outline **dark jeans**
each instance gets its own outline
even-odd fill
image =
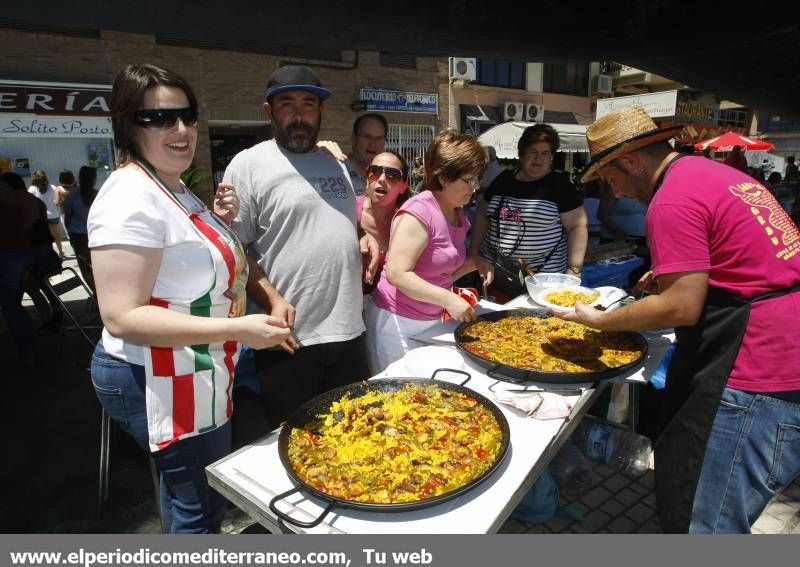
[[[88,245],[88,234],[82,233],[70,233],[69,237],[70,243],[74,251],[80,272],[84,280],[94,293],[96,292],[90,258],[90,253]]]
[[[231,426],[229,421],[212,431],[177,441],[151,455],[160,473],[161,483],[161,508],[165,530],[171,533],[215,533],[219,531],[226,506],[226,500],[207,485],[205,467],[230,453],[231,445]],[[97,397],[106,412],[121,428],[132,436],[143,449],[149,452],[147,415],[145,398],[146,382],[144,367],[126,362],[111,356],[104,350],[101,340],[96,349],[92,360],[91,375]]]
[[[34,260],[34,251],[26,251],[22,252],[0,252],[0,309],[19,352],[21,356],[31,351],[34,347],[34,335],[33,322],[21,303],[25,275],[33,264]]]
[[[256,365],[262,381],[262,399],[269,427],[263,434],[274,428],[287,419],[296,408],[320,394],[340,386],[361,381],[370,377],[367,363],[365,333],[350,341],[326,343],[301,347],[293,354],[289,354],[282,350],[255,350]]]

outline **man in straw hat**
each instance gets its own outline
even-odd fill
[[[583,182],[599,177],[610,185],[614,192],[649,204],[646,225],[654,270],[639,282],[644,286],[653,275],[659,292],[613,312],[602,312],[580,303],[565,318],[607,331],[632,331],[676,327],[677,344],[667,377],[664,421],[655,448],[656,487],[662,527],[665,532],[747,532],[772,496],[800,472],[800,348],[786,348],[785,333],[800,321],[800,233],[767,189],[740,171],[707,159],[677,154],[667,142],[681,127],[658,128],[641,107],[630,107],[607,114],[588,127],[587,136],[592,158],[583,176]]]

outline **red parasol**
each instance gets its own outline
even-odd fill
[[[695,149],[699,150],[703,150],[708,147],[715,151],[724,152],[731,151],[734,146],[740,146],[743,150],[756,151],[769,151],[774,148],[774,144],[759,140],[755,140],[746,136],[733,132],[728,132],[720,136],[694,144]]]

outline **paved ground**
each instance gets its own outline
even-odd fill
[[[102,518],[98,512],[97,489],[100,410],[93,392],[87,370],[91,348],[78,333],[71,331],[38,337],[37,342],[44,357],[39,367],[17,370],[7,370],[13,355],[13,347],[4,324],[0,322],[0,367],[3,377],[4,394],[0,413],[5,419],[6,458],[0,465],[0,480],[5,488],[0,505],[0,533],[157,533],[160,528],[147,459],[139,448],[124,434],[116,430],[112,436],[110,497]],[[601,464],[593,463],[594,487],[574,500],[563,502],[574,514],[583,515],[581,521],[561,516],[543,524],[527,524],[512,519],[505,523],[501,531],[507,533],[660,533],[656,515],[652,470],[638,478],[629,478]],[[756,533],[783,533],[800,534],[800,480],[796,482],[770,504],[754,527]],[[228,533],[259,530],[244,514],[235,509],[230,512],[222,529]],[[85,295],[75,291],[67,295],[69,308],[81,313],[86,306]]]

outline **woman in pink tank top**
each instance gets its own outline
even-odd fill
[[[392,223],[390,240],[385,267],[366,310],[367,342],[370,370],[377,373],[419,344],[410,338],[437,324],[445,310],[457,321],[472,321],[477,316],[469,303],[451,291],[453,280],[476,269],[488,285],[494,276],[491,264],[478,256],[466,256],[466,236],[470,226],[463,209],[479,186],[481,177],[487,165],[487,154],[474,137],[447,130],[437,135],[426,151],[425,160],[427,183],[423,191],[403,204],[397,212]]]

